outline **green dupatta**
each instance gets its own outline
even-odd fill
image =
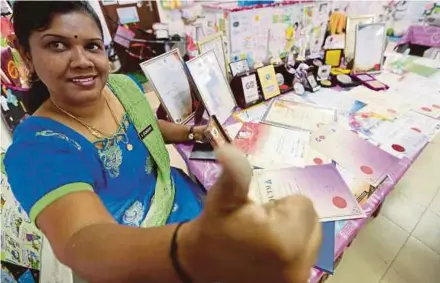
[[[151,202],[150,208],[145,218],[141,223],[141,227],[151,227],[165,225],[173,207],[175,191],[174,184],[171,175],[170,158],[156,120],[154,113],[149,104],[144,93],[139,88],[133,80],[127,76],[123,75],[109,75],[109,83],[115,94],[125,109],[139,136],[143,142],[157,166],[157,176],[155,192]]]

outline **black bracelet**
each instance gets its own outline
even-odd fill
[[[192,281],[188,274],[184,271],[179,261],[178,256],[178,247],[177,240],[178,232],[182,225],[186,223],[188,221],[185,221],[178,224],[172,236],[171,244],[170,249],[170,255],[173,266],[178,276],[183,283],[192,283]]]

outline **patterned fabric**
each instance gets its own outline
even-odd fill
[[[169,167],[169,158],[153,114],[151,121],[153,132],[143,140],[148,140],[148,144],[158,142],[151,152],[140,138],[131,117],[128,112],[122,121],[126,127],[124,131],[120,130],[111,138],[91,142],[74,130],[52,119],[32,116],[25,120],[14,132],[13,144],[8,149],[4,162],[11,187],[16,197],[33,221],[45,207],[60,197],[81,190],[93,190],[100,198],[106,208],[119,224],[135,226],[151,226],[190,220],[198,216],[203,206],[205,192],[180,170]],[[157,204],[164,197],[156,192],[162,186],[157,184],[162,177],[161,184],[167,184],[169,189],[163,191],[174,194],[161,204]],[[147,216],[156,204],[156,210],[164,208],[164,211],[155,212],[149,221]],[[112,79],[111,80],[113,90],[118,89]],[[150,107],[144,98],[145,103],[139,103],[146,107]],[[134,91],[127,86],[124,91]],[[144,119],[140,114],[136,119]],[[164,176],[168,176],[168,181],[164,180]],[[126,144],[131,144],[130,151]]]
[[[143,142],[148,149],[157,166],[157,178],[155,192],[149,211],[142,225],[146,227],[151,226],[159,226],[165,224],[171,211],[174,200],[174,196],[175,192],[174,183],[171,177],[170,168],[170,161],[168,153],[153,112],[144,95],[134,82],[126,76],[122,75],[114,75],[109,78],[110,85],[121,102],[139,134],[151,127],[152,131],[143,138]]]

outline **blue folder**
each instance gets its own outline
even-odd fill
[[[317,263],[316,262],[315,267],[323,271],[328,273],[333,274],[334,270],[334,261],[335,239],[335,222],[326,222],[322,223],[323,239],[320,251],[319,251]]]

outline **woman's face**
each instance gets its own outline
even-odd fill
[[[27,56],[31,69],[36,72],[38,76],[48,88],[52,96],[72,105],[85,103],[98,97],[107,82],[109,67],[108,59],[105,53],[104,45],[99,28],[92,17],[83,12],[77,11],[64,14],[59,14],[54,16],[48,28],[42,31],[34,31],[29,38],[30,52]]]

